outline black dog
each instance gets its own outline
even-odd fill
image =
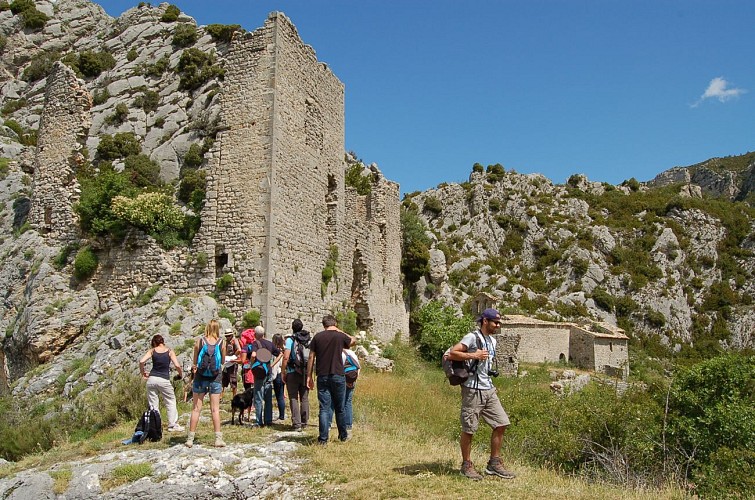
[[[239,425],[242,425],[244,410],[253,406],[254,392],[253,386],[241,393],[234,396],[231,401],[232,415],[232,419],[231,423],[234,424],[235,420],[235,413],[238,408],[239,412]]]

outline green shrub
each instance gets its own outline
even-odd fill
[[[37,7],[36,6],[33,0],[14,0],[10,3],[9,7],[11,11],[15,15],[17,15],[25,10],[29,10]]]
[[[357,315],[355,311],[351,310],[343,310],[335,313],[335,317],[337,321],[339,328],[343,331],[351,335],[355,335],[357,332]]]
[[[246,329],[249,328],[253,328],[259,325],[260,323],[261,314],[259,310],[253,309],[243,314],[242,319],[242,328]]]
[[[366,195],[371,193],[372,183],[371,175],[363,175],[364,167],[361,163],[356,163],[347,170],[345,176],[345,184],[356,189],[359,195]]]
[[[339,253],[337,245],[331,245],[329,249],[329,254],[321,273],[323,289],[326,289],[330,282],[333,277],[337,276],[337,269],[338,255]]]
[[[133,62],[138,56],[138,51],[133,47],[128,51],[127,56],[127,61],[129,62]]]
[[[161,22],[175,22],[178,18],[181,12],[177,6],[170,4],[166,9],[161,18]]]
[[[107,88],[100,90],[96,90],[93,95],[93,105],[96,106],[103,104],[111,97]]]
[[[206,171],[191,169],[185,169],[182,176],[177,195],[178,199],[192,208],[196,212],[200,211],[204,203],[206,191]]]
[[[117,237],[123,234],[126,228],[125,222],[113,213],[111,209],[112,199],[119,195],[126,196],[132,196],[136,194],[136,190],[125,174],[114,171],[111,166],[101,166],[99,175],[81,178],[81,194],[79,202],[73,207],[79,215],[82,229],[95,235],[105,235],[110,234]]]
[[[117,133],[113,136],[106,134],[100,135],[100,141],[98,145],[96,155],[99,160],[112,160],[124,158],[135,155],[141,154],[141,145],[138,138],[131,132],[123,132]]]
[[[142,153],[138,155],[128,156],[124,162],[124,172],[129,178],[133,185],[139,187],[148,187],[161,186],[162,182],[160,178],[160,167],[158,163]]]
[[[414,329],[414,334],[419,347],[419,352],[425,359],[439,363],[445,350],[459,342],[462,337],[473,329],[474,324],[472,318],[465,316],[459,317],[455,309],[444,306],[440,301],[432,300],[412,314],[412,322]]]
[[[222,79],[224,75],[224,70],[216,64],[216,59],[214,55],[205,53],[198,49],[194,48],[185,49],[180,58],[177,69],[180,76],[179,89],[191,91],[200,87],[213,78],[217,77]]]
[[[98,259],[92,250],[88,247],[84,247],[77,252],[74,262],[74,275],[78,281],[83,281],[91,277],[96,271],[98,263]]]
[[[228,319],[231,323],[232,324],[236,324],[236,320],[235,316],[227,309],[228,308],[222,307],[218,313],[219,318],[223,318]]]
[[[193,169],[199,168],[204,160],[203,155],[203,147],[196,143],[190,145],[188,150],[184,156],[183,166]]]
[[[135,106],[142,108],[146,113],[152,112],[158,109],[160,99],[160,95],[156,92],[151,90],[145,90],[141,95],[136,98],[134,102]]]
[[[658,311],[652,310],[648,310],[645,314],[645,321],[651,326],[656,328],[660,328],[666,325],[666,318],[664,314]]]
[[[596,305],[600,308],[608,312],[613,312],[614,305],[615,301],[614,297],[604,290],[600,288],[595,288],[592,293],[592,297]]]
[[[144,67],[144,74],[148,76],[156,77],[160,77],[169,69],[170,63],[170,59],[168,55],[164,55],[158,60],[153,64],[146,64]]]
[[[241,30],[241,26],[237,24],[228,25],[218,24],[208,24],[205,29],[208,34],[216,41],[223,42],[230,42],[232,37],[233,33]]]
[[[193,45],[198,39],[198,35],[196,27],[193,24],[185,23],[176,26],[172,40],[172,45],[179,48]]]
[[[19,99],[10,99],[3,105],[2,110],[2,114],[6,115],[11,114],[27,105],[27,101],[24,97]]]
[[[27,129],[14,120],[9,119],[4,121],[4,125],[13,131],[18,137],[20,143],[24,145],[31,146],[35,146],[37,143],[37,131]]]
[[[755,356],[729,354],[704,361],[680,373],[673,381],[669,395],[669,433],[683,449],[688,457],[693,457],[693,474],[703,485],[703,490],[734,487],[746,477],[752,485],[752,459],[755,446],[755,408]],[[732,495],[741,490],[726,490],[719,493]],[[718,476],[714,472],[726,469],[725,477]]]
[[[115,58],[109,52],[103,51],[101,52],[85,51],[79,54],[78,59],[78,69],[83,76],[91,78],[97,77],[104,71],[114,68],[116,64]]]
[[[31,29],[40,29],[44,27],[49,18],[48,16],[36,9],[36,6],[33,0],[15,0],[8,6],[13,14],[21,16],[24,28]]]
[[[472,171],[476,173],[482,173],[484,170],[484,166],[479,163],[475,163],[473,166],[473,167]]]
[[[61,55],[59,51],[46,51],[39,53],[32,58],[29,64],[24,70],[22,74],[22,80],[29,82],[34,82],[47,77],[51,71],[54,63],[55,62],[60,59]]]
[[[127,118],[129,113],[128,108],[125,103],[118,103],[115,108],[114,113],[105,118],[105,122],[109,125],[117,125],[123,123]]]
[[[154,285],[147,289],[143,291],[137,295],[134,300],[135,304],[140,307],[145,305],[149,303],[162,286],[159,285]]]
[[[700,498],[710,499],[723,498],[742,498],[745,491],[755,492],[755,451],[741,448],[731,449],[727,447],[722,447],[711,454],[708,462],[700,466],[695,474],[697,487],[696,492]]]
[[[0,180],[4,180],[7,176],[9,172],[10,168],[9,164],[10,160],[7,158],[0,157]]]
[[[173,203],[172,198],[163,193],[151,192],[138,194],[134,199],[123,196],[116,196],[112,201],[112,210],[113,214],[137,228],[141,229],[153,236],[170,231],[178,231],[183,228],[185,222],[183,213]]]
[[[63,269],[67,263],[69,257],[72,252],[77,249],[77,245],[70,244],[63,247],[57,255],[52,261],[52,264],[55,269],[59,271]]]
[[[234,282],[233,276],[229,273],[224,273],[216,282],[216,289],[219,291],[224,291],[229,289]]]
[[[442,207],[441,203],[439,199],[433,196],[428,196],[424,201],[423,209],[432,213],[432,214],[437,215],[442,212]]]

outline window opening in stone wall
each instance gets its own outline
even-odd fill
[[[216,277],[222,276],[225,267],[228,263],[228,254],[222,249],[216,249],[215,261]]]
[[[334,243],[336,238],[337,228],[338,183],[334,174],[328,174],[328,189],[325,200],[327,210],[326,227],[330,243]]]
[[[49,228],[52,224],[52,207],[45,207],[44,214],[44,221],[45,225]]]
[[[323,135],[323,123],[322,112],[317,102],[312,98],[310,97],[305,100],[306,111],[305,116],[305,144],[319,152],[323,149],[324,138]]]

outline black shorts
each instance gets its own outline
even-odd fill
[[[237,386],[237,364],[234,364],[229,367],[224,368],[222,375],[222,387],[225,388],[230,385],[234,390]]]

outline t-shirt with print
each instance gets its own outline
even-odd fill
[[[315,353],[316,357],[315,362],[315,371],[318,377],[332,375],[344,375],[344,369],[342,357],[342,352],[344,348],[348,348],[351,343],[351,337],[344,333],[338,330],[323,330],[315,335],[310,342],[310,353]]]
[[[476,330],[465,335],[460,342],[468,348],[468,352],[474,352],[480,344],[483,349],[487,349],[489,353],[488,359],[482,361],[478,361],[477,366],[476,373],[468,378],[463,384],[466,387],[475,389],[486,390],[493,388],[493,384],[488,372],[491,367],[492,360],[495,354],[496,344],[495,338],[483,335],[480,330]]]

